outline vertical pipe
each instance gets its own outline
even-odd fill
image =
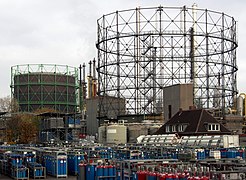
[[[93,78],[92,79],[93,83],[92,81],[93,85],[92,83],[93,89],[92,88],[93,91],[92,96],[95,97],[97,93],[97,85],[96,70],[96,61],[94,57],[93,62]]]
[[[161,87],[159,88],[163,89],[164,83],[163,78],[164,74],[163,70],[164,72],[164,67],[163,63],[164,65],[163,59],[164,61],[163,55],[163,51],[164,47],[162,35],[162,18],[163,8],[161,5],[159,8],[159,35],[160,43],[159,41],[160,45],[159,47],[160,53],[159,57],[160,69],[160,82],[157,83],[159,83]],[[159,96],[158,98],[160,101],[160,103],[157,103],[162,107],[158,108],[161,109],[162,113],[164,112],[163,101],[164,101],[163,96],[162,89],[160,94],[159,92]]]
[[[27,89],[28,95],[28,106],[27,111],[30,112],[30,76],[29,78],[30,72],[30,66],[28,63],[28,89],[27,87],[28,91]],[[43,98],[42,100],[41,104],[43,102]],[[42,95],[42,92],[41,93]]]
[[[138,83],[139,77],[138,78],[139,72],[139,57],[140,53],[139,50],[140,50],[139,46],[140,42],[139,36],[140,26],[139,28],[140,24],[139,20],[140,16],[140,12],[139,14],[140,8],[136,8],[136,33],[135,40],[136,44],[134,48],[135,49],[134,53],[135,51],[135,70],[134,75],[136,76],[135,81],[135,112],[137,114],[139,114],[141,110],[140,108],[141,106],[141,97],[139,97],[139,81]]]
[[[231,75],[233,84],[232,91],[232,97],[237,96],[237,88],[236,73],[233,73],[235,69],[233,68],[237,67],[236,60],[236,48],[233,46],[237,46],[232,42],[237,42],[236,31],[236,22],[233,17],[232,20],[232,28],[230,29],[231,33],[231,41],[232,39],[231,45],[231,49],[233,49],[232,54],[231,59],[233,66],[232,65],[231,70],[232,74]]]
[[[93,62],[93,79],[96,79],[96,61],[94,57]]]
[[[193,68],[192,66],[193,70],[192,70],[193,72],[193,91],[194,97],[193,97],[194,99],[198,97],[199,96],[198,93],[197,76],[196,78],[197,70],[196,58],[197,44],[197,35],[196,37],[197,29],[197,4],[193,4],[192,7],[193,23],[192,31],[193,31],[192,35],[192,39],[193,43],[192,41],[193,46],[192,48],[193,54],[192,52],[193,58],[192,57],[193,63]]]
[[[224,52],[225,54],[224,42],[225,44],[224,39],[224,13],[222,13],[222,22],[221,37],[221,53],[222,67],[222,71],[221,75],[222,75],[221,79],[222,83],[222,117],[224,117],[225,113],[225,64],[224,59],[225,61]]]
[[[153,113],[156,113],[157,108],[156,107],[156,94],[157,96],[156,91],[156,83],[157,85],[156,80],[156,53],[157,49],[158,48],[154,47],[153,54]]]
[[[117,36],[116,34],[117,38],[116,36],[117,42],[117,96],[118,100],[117,98],[118,111],[118,115],[122,114],[120,112],[121,109],[120,104],[120,41],[119,37],[120,39],[119,30],[119,13],[120,12],[116,11],[116,25],[117,31],[116,29]]]
[[[80,63],[79,70],[79,102],[80,112],[82,112],[82,66]]]
[[[208,19],[208,12],[206,8],[205,13],[205,21],[206,25],[205,23],[206,33],[205,37],[206,39],[206,77],[207,75],[206,84],[207,98],[206,102],[207,100],[207,108],[209,108],[209,49],[208,34],[208,21],[207,23]]]
[[[67,64],[66,66],[66,99],[67,97],[66,101],[67,99],[66,104],[66,113],[70,113],[68,112],[69,106],[69,92],[68,94],[69,90],[69,84],[68,86],[69,82],[68,76],[69,72],[69,69]]]
[[[89,96],[87,97],[92,98],[93,94],[92,96],[92,88],[93,90],[92,83],[93,85],[92,80],[93,82],[92,77],[92,61],[89,61],[89,72],[88,81],[89,85],[88,88],[88,92]]]
[[[186,6],[183,6],[183,13],[184,19],[183,17],[183,22],[180,22],[184,24],[183,29],[184,46],[184,67],[185,65],[184,69],[184,73],[185,83],[187,82],[187,76],[186,78],[187,72],[187,66],[186,68],[187,64],[187,61],[186,52],[187,54],[186,49],[186,42],[187,44],[186,36],[187,32],[186,31]]]

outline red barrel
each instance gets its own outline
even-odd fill
[[[160,174],[160,180],[166,180],[166,175],[167,174],[164,173]]]
[[[167,174],[166,176],[166,180],[173,180],[173,174]]]
[[[139,171],[137,172],[138,180],[146,180],[147,178],[147,172],[145,171]]]
[[[200,180],[209,180],[209,177],[205,176],[202,176]]]

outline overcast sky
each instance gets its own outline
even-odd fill
[[[10,94],[10,88],[11,66],[22,64],[53,64],[68,65],[76,67],[85,62],[86,63],[90,60],[97,57],[97,53],[95,45],[97,34],[97,19],[105,14],[119,10],[135,8],[139,6],[144,7],[155,7],[160,5],[165,6],[184,6],[191,7],[194,2],[201,8],[223,12],[234,17],[238,24],[238,38],[239,46],[237,50],[237,63],[239,68],[238,75],[238,88],[239,92],[246,92],[246,66],[245,60],[246,54],[246,0],[187,0],[185,1],[177,0],[89,0],[0,0],[0,58],[1,62],[0,71],[0,97],[4,97]]]

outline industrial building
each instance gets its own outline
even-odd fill
[[[98,19],[98,39],[96,45],[98,52],[98,65],[95,59],[89,62],[89,71],[86,82],[85,64],[79,67],[79,74],[77,68],[57,65],[21,65],[13,66],[11,82],[12,94],[20,104],[20,111],[31,112],[44,108],[54,111],[39,113],[39,142],[59,142],[45,147],[37,147],[24,145],[0,146],[0,173],[15,179],[29,179],[29,176],[40,178],[46,178],[46,174],[58,178],[67,178],[68,174],[75,176],[78,180],[119,179],[187,179],[246,179],[246,151],[244,147],[246,143],[246,135],[238,135],[245,133],[246,99],[246,93],[238,94],[236,83],[236,75],[237,71],[236,58],[237,39],[236,30],[236,22],[233,17],[222,13],[205,9],[199,9],[195,3],[191,8],[185,6],[181,7],[157,7],[128,9],[107,14]],[[6,131],[6,112],[0,112],[0,142]],[[97,139],[80,141],[81,136],[92,135]],[[71,141],[76,143],[62,143]]]
[[[137,138],[142,135],[151,135],[155,133],[162,125],[162,123],[155,122],[151,121],[147,121],[139,123],[128,122],[124,122],[124,120],[119,120],[118,123],[105,123],[99,127],[98,132],[98,142],[105,144],[118,144],[135,143],[137,142]]]
[[[85,131],[83,124],[81,121],[81,116],[78,114],[71,114],[51,113],[40,113],[42,114],[37,115],[41,117],[40,123],[39,136],[39,141],[42,142],[51,142],[51,140],[55,142],[74,141],[78,141],[81,133]]]
[[[236,60],[237,38],[236,33],[236,22],[233,17],[222,13],[198,8],[195,4],[190,8],[185,6],[181,7],[157,7],[128,9],[107,14],[97,20],[97,26],[98,30],[96,46],[98,50],[97,65],[95,59],[89,62],[89,72],[86,79],[85,64],[77,68],[59,65],[16,65],[11,68],[11,87],[13,98],[17,99],[20,106],[20,111],[31,112],[42,108],[53,109],[55,113],[63,114],[59,121],[67,114],[80,114],[83,125],[83,133],[89,135],[100,136],[100,126],[105,130],[105,124],[120,124],[123,120],[127,125],[127,133],[131,127],[142,129],[139,134],[150,134],[150,131],[145,129],[145,122],[151,122],[156,125],[167,123],[179,110],[206,109],[216,120],[235,134],[243,133],[242,127],[245,117],[243,100],[246,99],[244,94],[237,95],[236,78],[237,69]],[[128,132],[126,142],[134,142],[137,137]],[[50,128],[47,132],[52,133],[59,126]],[[65,123],[62,128],[66,129]]]
[[[11,67],[11,83],[12,97],[16,99],[22,112],[34,112],[35,110],[44,108],[53,110],[62,113],[76,113],[78,106],[78,92],[79,88],[78,83],[78,72],[77,68],[67,66],[59,65],[32,64],[31,64],[27,65],[18,65]]]

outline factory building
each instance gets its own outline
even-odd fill
[[[188,110],[192,105],[193,107],[193,84],[179,84],[175,85],[166,87],[163,89],[164,107],[164,117],[166,123],[171,117],[178,112],[180,108],[184,110]]]
[[[40,127],[39,138],[40,142],[48,142],[55,141],[53,142],[72,141],[78,141],[79,137],[82,132],[81,117],[78,115],[71,114],[51,113],[42,113],[38,115],[41,117],[40,123]]]
[[[100,126],[98,130],[99,135],[97,140],[101,143],[106,144],[118,144],[135,143],[137,142],[137,138],[142,135],[147,135],[155,133],[161,126],[163,124],[159,123],[154,123],[150,121],[147,120],[141,123],[132,123],[124,122],[124,120],[121,120],[117,123],[106,123]]]

